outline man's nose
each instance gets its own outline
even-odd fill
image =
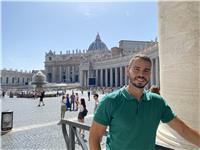
[[[139,71],[138,74],[139,77],[144,77],[144,72],[143,71]]]

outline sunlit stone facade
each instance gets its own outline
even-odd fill
[[[128,79],[126,75],[126,67],[128,63],[132,56],[138,53],[146,53],[152,60],[152,77],[151,81],[148,86],[152,84],[159,86],[159,66],[158,49],[158,45],[157,41],[135,41],[123,40],[119,41],[119,47],[112,47],[110,51],[104,42],[103,43],[98,33],[95,40],[95,41],[90,44],[88,50],[77,50],[72,52],[68,51],[64,54],[61,51],[60,54],[56,54],[56,52],[51,50],[46,54],[45,59],[45,70],[48,82],[53,83],[70,83],[79,82],[81,87],[89,87],[89,79],[92,78],[96,81],[94,86],[103,87],[120,87],[128,83]]]
[[[1,88],[5,88],[5,89],[13,87],[22,86],[30,84],[33,73],[33,72],[22,71],[22,70],[20,71],[16,70],[12,70],[2,69],[0,72],[1,72],[0,77],[0,82]]]

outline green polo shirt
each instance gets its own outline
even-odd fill
[[[109,132],[107,137],[106,146],[106,150],[155,150],[155,145],[156,133],[160,120],[165,123],[171,121],[175,116],[175,115],[165,101],[161,96],[147,91],[144,91],[143,95],[138,102],[135,97],[129,94],[125,87],[122,88],[112,93],[108,94],[102,98],[100,102],[94,115],[94,120],[98,123],[109,127]]]

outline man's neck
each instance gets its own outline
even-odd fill
[[[141,97],[143,94],[144,88],[137,88],[131,85],[128,85],[127,88],[128,92],[132,95],[139,101]]]

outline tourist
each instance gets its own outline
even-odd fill
[[[84,123],[84,119],[87,114],[88,111],[87,110],[85,100],[86,99],[82,98],[80,100],[79,110],[78,119],[79,122]],[[84,130],[80,128],[79,132],[82,138],[84,138]]]
[[[45,91],[43,91],[40,93],[40,97],[38,107],[40,107],[41,103],[43,107],[45,105],[43,99],[45,95]]]
[[[88,89],[88,101],[90,101],[90,89]]]
[[[3,89],[2,94],[3,99],[4,98],[6,93]]]
[[[75,105],[76,103],[75,111],[78,111],[79,101],[79,97],[78,93],[75,93]]]
[[[75,108],[74,110],[75,106],[75,98],[74,91],[72,91],[72,95],[70,96],[71,102],[71,110],[73,110],[74,112]]]
[[[102,137],[105,133],[108,126],[109,128],[109,132],[107,136],[106,149],[121,150],[154,150],[155,146],[156,132],[160,121],[167,124],[184,138],[190,142],[200,147],[200,134],[196,131],[192,129],[187,125],[172,111],[170,107],[166,102],[160,95],[149,92],[143,89],[147,85],[150,79],[151,73],[151,60],[149,57],[140,54],[132,58],[127,68],[127,74],[129,78],[129,82],[128,86],[120,89],[103,97],[98,106],[96,111],[94,115],[94,119],[92,125],[90,129],[89,142],[90,150],[95,150],[100,149],[100,141]]]
[[[71,104],[70,103],[69,94],[66,94],[66,111],[70,110],[71,112]]]
[[[94,112],[95,112],[99,102],[98,97],[99,99],[99,96],[96,92],[93,96],[95,103]]]
[[[64,118],[66,110],[66,97],[64,96],[62,96],[61,103],[61,119]]]

